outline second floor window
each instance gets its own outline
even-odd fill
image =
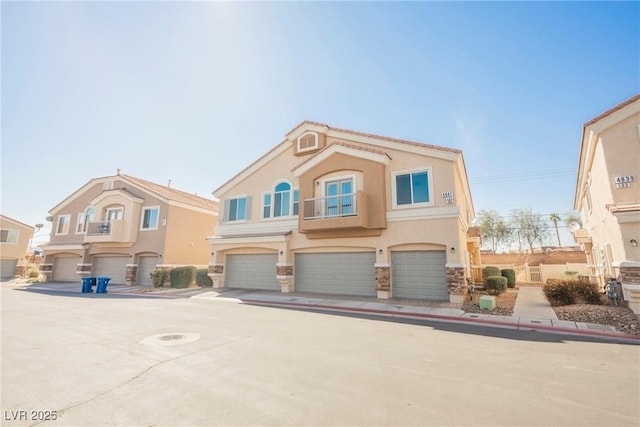
[[[19,230],[15,229],[1,229],[0,232],[0,243],[6,243],[13,244],[17,243],[19,234]]]
[[[399,173],[395,175],[395,204],[398,206],[407,206],[419,204],[426,204],[430,202],[429,175],[429,170],[422,170],[408,173]]]
[[[141,223],[141,230],[154,230],[158,228],[159,207],[149,207],[143,208]]]
[[[56,235],[64,235],[69,233],[69,229],[71,220],[71,215],[62,215],[58,217],[58,220],[56,228]]]
[[[224,209],[223,221],[228,222],[239,221],[243,221],[249,219],[250,215],[250,197],[246,196],[238,197],[225,200]]]
[[[89,222],[93,221],[94,215],[94,207],[88,207],[85,211],[78,214],[77,226],[76,230],[76,234],[81,234],[86,232],[87,228]]]
[[[108,208],[106,212],[106,221],[118,220],[122,220],[123,218],[123,214],[124,210],[123,207],[119,207],[115,208]]]
[[[299,192],[296,188],[292,190],[291,185],[287,182],[280,182],[275,187],[273,193],[263,193],[263,218],[272,218],[285,217],[298,214],[299,204]]]

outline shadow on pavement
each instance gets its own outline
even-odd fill
[[[436,330],[448,332],[460,333],[513,340],[551,343],[578,342],[603,343],[638,345],[638,341],[632,343],[633,338],[618,337],[606,337],[581,335],[559,332],[552,332],[529,330],[520,330],[504,327],[479,325],[454,321],[437,321],[426,319],[410,318],[397,316],[393,317],[359,312],[337,311],[303,307],[290,307],[244,302],[249,305],[296,311],[303,311],[330,315],[363,319],[431,327]]]
[[[30,288],[19,288],[14,290],[19,291],[46,294],[46,295],[82,298],[102,299],[107,298],[112,299],[116,298],[125,299],[149,299],[153,298],[180,299],[184,299],[176,296],[154,295],[135,294],[115,293],[109,293],[111,292],[96,294],[95,292],[89,293],[84,293],[72,291],[57,290],[37,289]]]

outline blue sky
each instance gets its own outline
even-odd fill
[[[43,223],[49,209],[92,178],[122,172],[160,183],[205,196],[282,140],[286,132],[305,119],[354,130],[463,149],[476,210],[495,209],[506,215],[514,208],[530,208],[540,213],[567,212],[572,208],[582,124],[640,91],[640,6],[639,2],[495,3],[300,2],[258,3],[169,2],[1,2],[2,213],[29,224]],[[48,241],[47,227],[35,238],[36,243]]]

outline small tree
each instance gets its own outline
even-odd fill
[[[496,252],[498,245],[509,240],[511,236],[511,231],[507,224],[497,211],[493,210],[482,210],[478,212],[479,223],[481,230],[481,237],[484,242],[490,242],[492,251]]]
[[[547,224],[542,215],[534,212],[530,209],[516,209],[512,210],[512,217],[511,222],[514,228],[519,231],[519,236],[525,240],[529,246],[532,253],[533,251],[533,246],[536,240],[542,241],[549,233],[549,229]]]

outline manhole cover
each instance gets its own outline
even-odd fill
[[[165,335],[160,337],[159,339],[162,341],[166,341],[179,340],[185,338],[185,335],[173,334],[171,335]]]
[[[200,339],[200,335],[197,333],[184,333],[180,332],[176,333],[166,333],[154,335],[143,339],[139,343],[146,346],[162,347],[175,346],[189,343],[194,342]]]

